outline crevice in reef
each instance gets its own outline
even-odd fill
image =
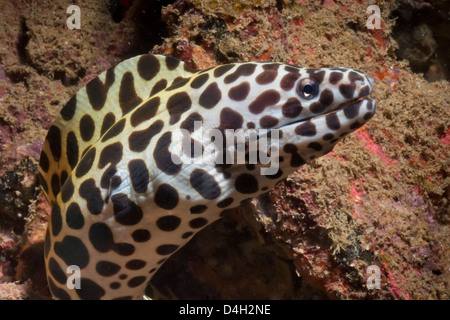
[[[29,30],[26,24],[26,20],[23,16],[20,21],[20,33],[18,39],[18,41],[16,47],[20,63],[24,64],[28,64],[29,62],[29,58],[26,50],[26,46],[28,45],[30,39],[28,35]]]
[[[450,81],[450,52],[447,45],[450,41],[450,35],[448,31],[450,27],[450,2],[442,1],[434,1],[433,3],[411,4],[402,4],[394,11],[390,17],[392,19],[396,19],[396,25],[393,31],[393,36],[398,43],[399,47],[397,51],[397,55],[399,59],[408,61],[414,73],[423,73],[425,78],[430,82],[446,79]]]
[[[14,231],[17,235],[23,233],[25,225],[25,219],[28,213],[28,207],[32,200],[36,199],[36,193],[37,181],[33,175],[29,174],[29,172],[34,172],[38,169],[29,158],[21,161],[20,165],[15,170],[7,172],[5,176],[0,181],[0,221],[2,221],[0,227],[10,226],[10,225],[14,226]]]
[[[161,14],[162,8],[174,2],[173,0],[149,1],[141,1],[134,2],[133,6],[128,13],[135,22],[135,31],[134,36],[135,38],[133,42],[137,45],[130,53],[131,56],[149,52],[155,45],[162,43],[164,39],[168,36],[169,32],[167,24],[161,19]]]
[[[30,39],[28,35],[29,30],[26,24],[26,20],[23,16],[20,20],[20,29],[16,46],[17,54],[19,62],[22,66],[30,65],[30,60],[26,48],[28,44]],[[29,71],[19,66],[13,68],[10,70],[5,70],[9,79],[14,83],[22,82],[28,89],[27,76],[29,75]]]

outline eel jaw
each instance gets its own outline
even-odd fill
[[[344,110],[348,110],[357,106],[357,105],[361,105],[364,101],[368,100],[373,99],[368,96],[362,96],[364,97],[359,97],[348,101],[341,104],[336,108],[325,113],[314,116],[307,119],[305,120],[309,120],[322,117],[326,117],[328,115],[335,113],[337,113]]]

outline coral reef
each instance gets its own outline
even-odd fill
[[[210,1],[182,0],[174,2],[120,1],[121,7],[109,7],[105,1],[78,1],[82,14],[81,30],[70,30],[64,25],[68,16],[65,2],[39,0],[28,2],[0,1],[0,239],[0,299],[50,299],[42,257],[44,233],[50,210],[37,184],[36,174],[42,142],[55,115],[74,93],[102,71],[133,55],[149,52],[167,54],[186,61],[192,67],[201,69],[222,63],[241,61],[281,61],[302,66],[319,67],[349,66],[358,69],[376,79],[373,97],[378,101],[379,111],[368,124],[343,140],[330,154],[302,167],[269,193],[246,204],[203,231],[166,263],[153,280],[149,293],[156,289],[164,296],[197,299],[449,299],[450,215],[450,108],[449,83],[444,80],[448,72],[440,55],[443,51],[441,39],[448,39],[426,20],[418,22],[408,36],[417,38],[420,43],[407,47],[401,39],[393,39],[394,17],[402,12],[445,8],[445,1],[377,1],[381,11],[381,29],[369,31],[366,27],[368,1],[329,0],[321,1]],[[369,289],[367,267],[372,265],[380,267],[381,284],[379,289]],[[414,71],[426,73],[427,81]]]

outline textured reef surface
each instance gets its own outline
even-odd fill
[[[155,288],[167,298],[202,299],[449,299],[450,249],[450,92],[448,62],[450,35],[438,30],[448,27],[448,19],[439,15],[449,11],[446,1],[377,1],[381,11],[380,29],[368,29],[365,24],[370,15],[366,10],[372,1],[329,0],[267,1],[109,1],[78,1],[82,16],[81,30],[66,28],[67,2],[37,0],[29,2],[0,0],[0,299],[50,299],[43,263],[43,241],[50,210],[36,180],[41,146],[54,117],[74,93],[107,68],[135,55],[149,52],[170,55],[186,62],[192,67],[202,69],[223,63],[247,61],[277,61],[311,67],[348,66],[362,71],[376,80],[372,96],[378,101],[378,111],[370,122],[340,142],[331,153],[304,166],[270,192],[233,211],[223,219],[209,226],[164,264],[147,290],[150,296]],[[380,269],[380,288],[367,288],[368,267],[374,265]],[[422,18],[432,13],[437,15],[432,19]]]

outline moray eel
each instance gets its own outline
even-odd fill
[[[134,299],[142,297],[146,285],[161,265],[200,230],[246,200],[266,192],[300,166],[331,151],[338,141],[367,122],[375,113],[377,103],[369,96],[372,91],[370,79],[360,72],[349,68],[310,69],[274,62],[252,62],[227,64],[199,71],[174,58],[147,54],[129,59],[108,70],[90,82],[68,101],[50,128],[44,144],[40,160],[39,173],[41,184],[52,210],[45,240],[45,260],[48,284],[54,297],[60,299]],[[214,129],[226,136],[227,129],[255,132],[257,138],[244,140],[240,145],[249,146],[251,141],[262,140],[266,135],[269,146],[262,154],[272,158],[276,170],[262,175],[262,169],[268,169],[268,164],[261,161],[251,162],[257,153],[245,152],[243,161],[218,161],[237,159],[224,157],[234,148],[238,151],[238,141],[221,148],[214,138],[204,139],[199,133],[203,129]],[[192,151],[199,150],[201,155],[213,144],[217,153],[209,153],[216,161],[208,161]],[[183,145],[193,146],[190,152],[183,152]],[[78,271],[76,279],[72,279],[72,270]]]

